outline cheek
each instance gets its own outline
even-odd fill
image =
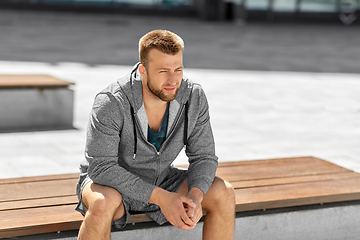
[[[162,74],[158,75],[157,79],[156,84],[160,86],[162,85],[166,85],[168,81],[169,78],[165,75],[167,74],[160,75]]]
[[[158,74],[151,74],[148,78],[148,83],[149,81],[151,85],[154,86],[159,86],[157,85],[161,84],[162,80],[161,82],[162,77]]]
[[[182,82],[183,75],[181,72],[177,77],[177,79],[180,86],[181,80]]]

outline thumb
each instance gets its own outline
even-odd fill
[[[181,201],[187,205],[188,207],[195,208],[196,206],[196,205],[193,201],[193,200],[189,198],[184,196],[180,196]]]

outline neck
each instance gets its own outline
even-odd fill
[[[155,96],[150,92],[147,92],[144,88],[143,93],[143,100],[146,113],[148,120],[148,124],[151,129],[155,132],[157,132],[160,128],[164,114],[166,110],[167,104],[167,102],[163,101],[157,97]]]
[[[167,106],[167,102],[160,99],[151,92],[148,88],[143,86],[143,100],[145,108],[150,109],[162,109]]]

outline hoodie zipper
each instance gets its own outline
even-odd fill
[[[153,148],[159,158],[159,161],[157,161],[157,174],[154,182],[155,186],[160,176],[160,153],[164,147],[171,138],[175,131],[174,131],[179,122],[182,115],[184,111],[184,105],[182,105],[181,108],[176,117],[173,125],[170,130],[170,132],[168,136],[164,142],[158,152],[156,148],[153,144],[152,144],[148,142],[143,133],[141,130],[138,130],[138,131],[145,142]],[[136,115],[134,115],[134,118],[136,126],[139,129],[141,129],[139,124],[138,119]],[[134,158],[135,160],[136,153],[134,154]],[[135,132],[135,138],[137,134]]]
[[[147,144],[153,148],[157,155],[159,159],[157,162],[157,172],[156,177],[153,183],[155,186],[160,174],[160,151],[158,152],[155,146],[149,142],[148,142],[143,133],[141,130],[140,125],[138,121],[138,120],[137,116],[134,116],[135,122],[136,125],[139,130],[140,128],[140,131],[138,131],[143,139]],[[135,152],[133,160],[135,160],[136,153]],[[135,132],[135,136],[136,138],[136,134]]]
[[[184,105],[183,104],[180,110],[175,119],[176,119],[173,125],[170,130],[170,132],[168,136],[161,146],[158,153],[159,159],[160,160],[160,153],[174,133],[177,125],[178,125],[180,119],[183,113],[184,109]],[[158,173],[155,179],[155,184],[156,184],[159,178],[161,173],[160,172],[160,162],[159,160],[158,162]]]
[[[161,146],[159,150],[159,154],[160,152],[164,147],[174,133],[176,131],[174,131],[179,122],[180,119],[184,111],[184,105],[182,105],[180,110],[175,119],[175,121],[173,125],[170,130],[170,132],[168,136]]]

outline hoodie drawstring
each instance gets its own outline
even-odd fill
[[[187,141],[188,125],[188,114],[189,102],[187,101],[185,105],[185,114],[184,129],[184,138],[183,140],[185,148],[187,145],[188,139]]]
[[[135,159],[137,150],[137,135],[136,130],[135,115],[134,109],[131,105],[131,113],[133,124],[134,140],[134,152],[133,159]]]

